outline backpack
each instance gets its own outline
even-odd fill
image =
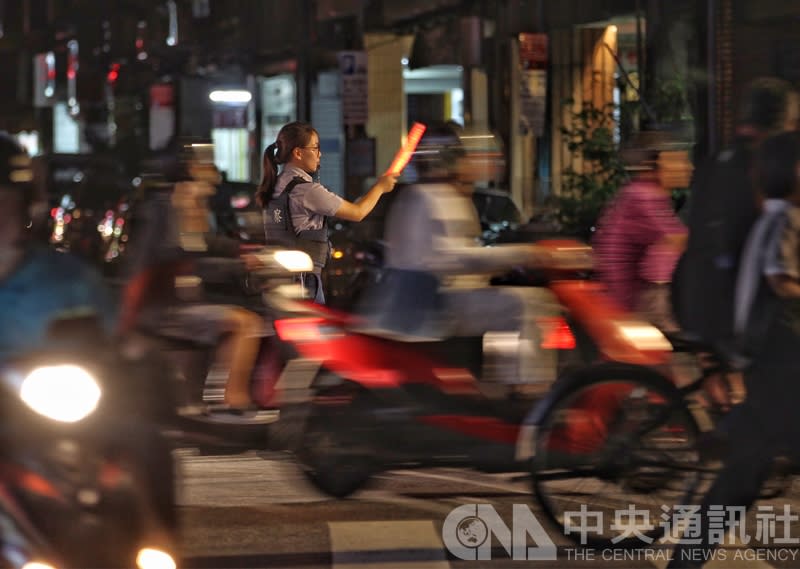
[[[266,243],[270,245],[302,250],[310,255],[315,267],[321,267],[325,265],[329,251],[327,221],[326,217],[321,228],[316,230],[306,230],[296,233],[292,220],[290,208],[290,193],[299,183],[309,183],[299,176],[292,179],[280,194],[270,199],[263,211],[263,219]]]

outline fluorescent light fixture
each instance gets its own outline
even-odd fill
[[[215,90],[210,93],[209,97],[212,102],[227,104],[245,104],[250,102],[252,98],[252,94],[248,91],[244,90]]]

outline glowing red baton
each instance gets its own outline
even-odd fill
[[[406,142],[398,151],[385,175],[393,175],[398,176],[409,162],[420,141],[426,129],[426,125],[418,122],[415,122],[409,131]]]

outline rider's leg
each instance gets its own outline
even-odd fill
[[[530,383],[553,380],[556,363],[554,352],[540,349],[541,333],[536,318],[559,315],[559,307],[548,290],[542,289],[498,286],[498,287],[452,288],[443,291],[449,319],[448,326],[449,336],[481,336],[488,333],[508,333],[507,341],[516,345],[502,351],[508,354],[496,369],[495,381],[512,384]]]
[[[224,352],[226,347],[229,352],[229,371],[225,389],[225,403],[232,407],[248,407],[252,402],[250,391],[250,381],[258,353],[263,325],[261,317],[245,309],[231,306],[228,310],[226,319],[231,331],[227,341],[228,346],[221,346],[218,355],[225,359]]]

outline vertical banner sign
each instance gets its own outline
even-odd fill
[[[341,82],[343,125],[345,126],[366,124],[368,116],[367,54],[363,51],[343,51],[338,53]]]
[[[165,148],[168,143],[175,133],[175,95],[173,86],[170,84],[155,84],[150,87],[149,133],[150,135],[149,146],[151,150],[159,150]]]
[[[543,136],[546,112],[547,72],[548,40],[547,34],[520,33],[519,38],[519,50],[521,77],[520,82],[521,119],[526,127],[533,131],[535,136]]]

